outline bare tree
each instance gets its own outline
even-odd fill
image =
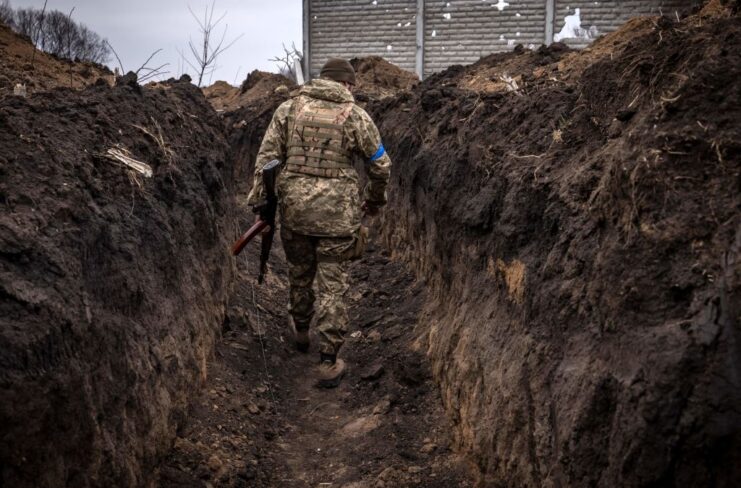
[[[13,9],[10,4],[9,0],[3,0],[0,4],[0,22],[1,22],[13,28],[15,24],[15,17]]]
[[[4,0],[0,7],[0,13],[6,7],[13,17],[12,28],[21,34],[29,37],[34,45],[41,50],[62,58],[77,59],[102,64],[106,62],[111,55],[106,41],[97,34],[82,24],[73,21],[69,15],[56,10],[46,12],[46,3],[42,10],[30,8],[13,10],[10,6],[8,0]]]
[[[37,17],[36,27],[35,32],[32,38],[32,41],[34,45],[34,50],[32,56],[31,63],[32,67],[34,64],[36,51],[39,47],[39,42],[41,38],[41,49],[43,50],[44,45],[42,33],[43,34],[45,16],[48,0],[45,0],[44,6],[40,13]]]
[[[282,46],[285,53],[281,56],[277,56],[268,60],[276,63],[281,74],[295,82],[297,82],[297,78],[295,68],[296,61],[303,65],[303,54],[296,48],[295,43],[292,43],[290,50],[283,43]]]
[[[189,39],[188,46],[193,59],[191,60],[181,54],[189,66],[194,69],[198,76],[197,86],[201,86],[204,76],[208,75],[212,75],[216,67],[215,63],[220,54],[227,50],[238,40],[243,36],[241,35],[225,45],[225,42],[228,29],[228,23],[224,27],[223,32],[219,38],[215,31],[226,16],[226,12],[214,21],[215,4],[215,0],[213,0],[210,10],[207,5],[202,21],[188,5],[189,11],[198,24],[200,29],[199,33],[201,38],[198,44]]]
[[[27,8],[25,9],[16,9],[14,17],[15,30],[19,33],[26,36],[30,39],[32,38],[36,21],[36,10],[31,8]]]

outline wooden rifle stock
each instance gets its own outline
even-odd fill
[[[231,252],[233,256],[237,256],[243,249],[253,238],[261,233],[265,228],[269,227],[269,223],[262,220],[258,220],[257,222],[234,243],[232,247]]]

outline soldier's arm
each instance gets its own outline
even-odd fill
[[[368,183],[364,189],[363,196],[366,202],[371,205],[377,207],[385,205],[387,201],[386,192],[390,173],[391,161],[382,143],[379,131],[375,124],[370,117],[363,109],[358,107],[357,114],[353,121],[355,123],[354,132],[359,152],[364,156],[365,168],[368,179]]]
[[[292,100],[289,100],[280,105],[273,115],[271,122],[264,136],[256,159],[254,176],[252,188],[248,196],[248,205],[255,205],[261,203],[264,197],[263,193],[262,170],[265,165],[275,158],[285,163],[286,157],[287,119]]]

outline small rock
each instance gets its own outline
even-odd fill
[[[383,399],[374,407],[373,412],[374,415],[383,415],[389,412],[391,408],[391,402],[388,397]]]
[[[214,454],[209,457],[208,462],[208,468],[213,472],[215,472],[219,470],[223,465],[222,461]]]
[[[281,86],[275,87],[277,88],[273,91],[277,94],[285,95],[289,93],[289,91],[288,87],[284,85],[279,85]]]
[[[367,368],[361,375],[361,379],[368,381],[378,380],[384,373],[385,371],[384,367],[382,363],[376,363]]]
[[[361,417],[348,423],[342,428],[342,432],[349,437],[358,437],[367,433],[375,429],[381,425],[381,419],[375,415],[369,416]]]
[[[247,409],[251,414],[255,415],[260,413],[260,408],[255,404],[251,402],[246,405]]]
[[[385,481],[390,479],[391,478],[395,475],[396,471],[393,467],[387,467],[378,475],[377,479]]]
[[[367,336],[369,341],[374,342],[376,343],[381,341],[382,337],[381,333],[375,330],[373,330]]]
[[[411,466],[406,470],[411,474],[416,474],[421,472],[425,469],[423,467],[417,466]]]
[[[427,442],[429,443],[425,443],[420,449],[420,452],[426,454],[432,453],[436,448],[436,444],[435,444],[431,442]]]
[[[622,109],[624,110],[619,110],[615,116],[616,119],[622,122],[626,122],[630,120],[637,112],[635,109]]]
[[[362,332],[358,330],[350,334],[350,338],[351,337],[355,339],[359,338],[362,336]]]

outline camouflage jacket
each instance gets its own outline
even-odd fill
[[[355,104],[351,93],[340,84],[330,80],[316,79],[303,86],[296,97],[281,104],[274,114],[257,155],[253,186],[247,201],[253,206],[263,199],[262,167],[274,158],[286,163],[288,153],[287,142],[296,116],[294,105],[298,103],[319,109],[333,108],[341,104],[351,107],[342,127],[342,147],[349,154],[363,158],[368,179],[362,198],[375,206],[386,205],[386,189],[389,177],[391,162],[382,145],[379,131],[368,114],[360,107]],[[338,177],[326,177],[301,174],[281,170],[277,183],[281,223],[294,232],[316,236],[350,236],[360,227],[361,211],[361,199],[358,174],[352,166],[338,170]]]

